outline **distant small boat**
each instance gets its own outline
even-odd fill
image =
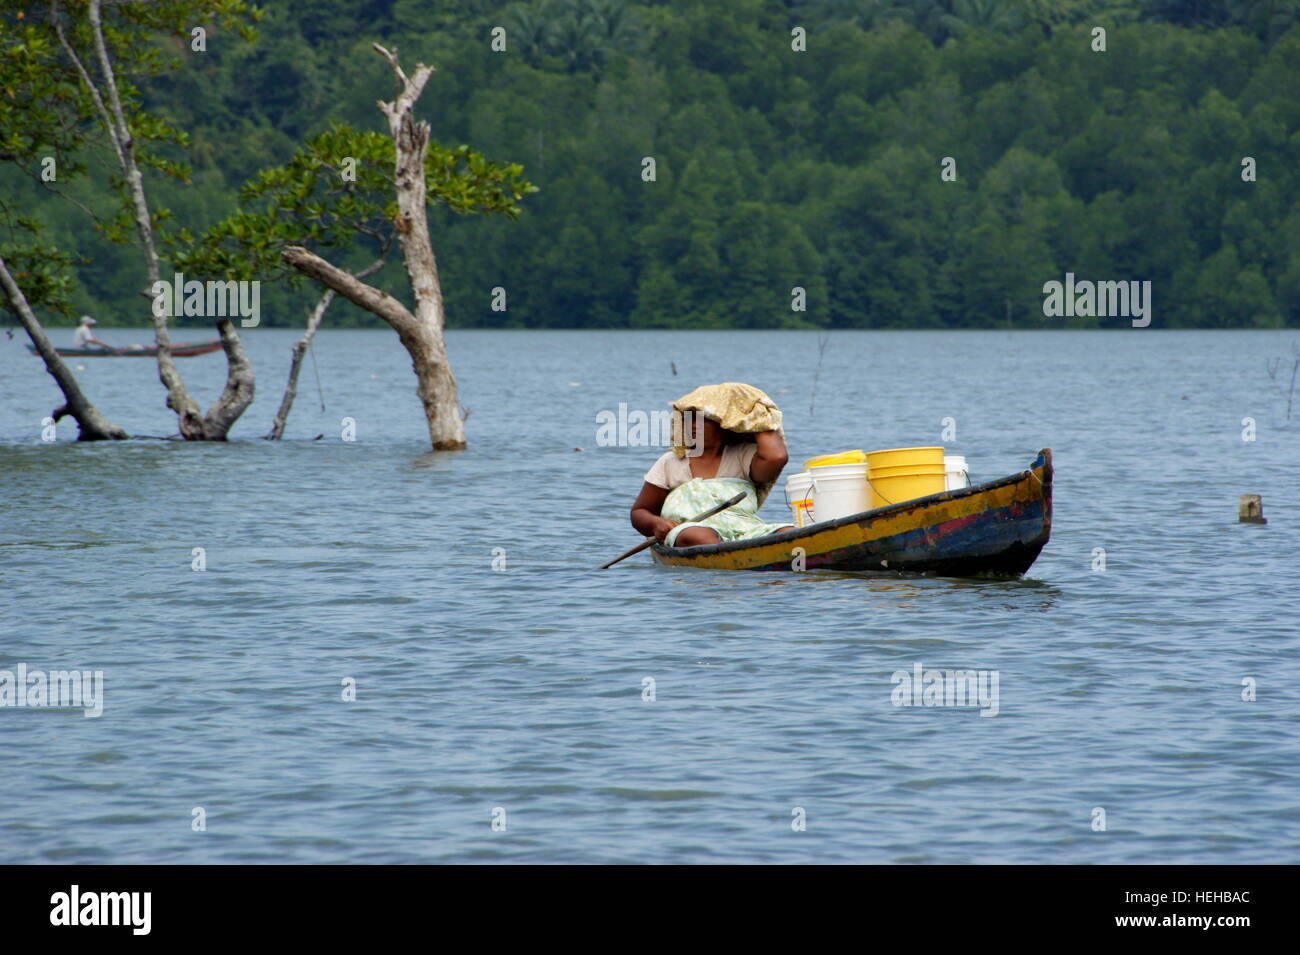
[[[945,576],[1022,575],[1029,569],[1050,537],[1053,471],[1050,449],[1043,449],[1028,470],[1001,479],[905,501],[850,516],[752,540],[674,548],[656,544],[651,551],[656,563],[674,566],[737,570],[792,571],[798,547],[804,568],[846,571],[920,572]]]
[[[97,347],[56,347],[57,354],[66,357],[152,357],[157,355],[157,346],[132,345],[122,348],[105,349]],[[207,342],[197,343],[180,342],[171,344],[171,355],[176,358],[189,357],[206,354],[220,349],[223,345],[219,339]],[[37,353],[36,347],[28,343],[27,348],[33,354]]]

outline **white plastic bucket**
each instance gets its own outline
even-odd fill
[[[945,490],[952,490],[968,487],[970,483],[965,456],[957,455],[945,455],[943,459],[945,475]]]
[[[787,478],[785,489],[787,503],[792,513],[793,524],[797,527],[803,527],[813,523],[812,512],[813,504],[811,491],[812,485],[812,477],[807,471],[791,475]]]
[[[808,469],[812,479],[813,517],[816,522],[829,521],[870,510],[870,490],[867,480],[868,466],[866,462],[814,467]]]

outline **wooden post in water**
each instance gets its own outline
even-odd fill
[[[1242,523],[1267,524],[1267,520],[1262,514],[1262,497],[1257,494],[1244,494],[1239,497],[1238,521]]]

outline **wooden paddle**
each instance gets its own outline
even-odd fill
[[[747,492],[742,491],[729,500],[706,511],[685,523],[697,522],[702,521],[736,504],[745,499]],[[656,542],[656,538],[651,538],[631,549],[597,569],[607,569],[613,565],[649,547]]]

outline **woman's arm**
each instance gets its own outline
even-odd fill
[[[661,542],[667,534],[677,524],[660,516],[663,504],[669,492],[665,489],[646,481],[631,509],[630,517],[633,527],[644,536],[652,536]]]
[[[757,450],[750,464],[750,479],[758,485],[777,480],[788,459],[788,452],[784,441],[778,430],[756,433]]]

